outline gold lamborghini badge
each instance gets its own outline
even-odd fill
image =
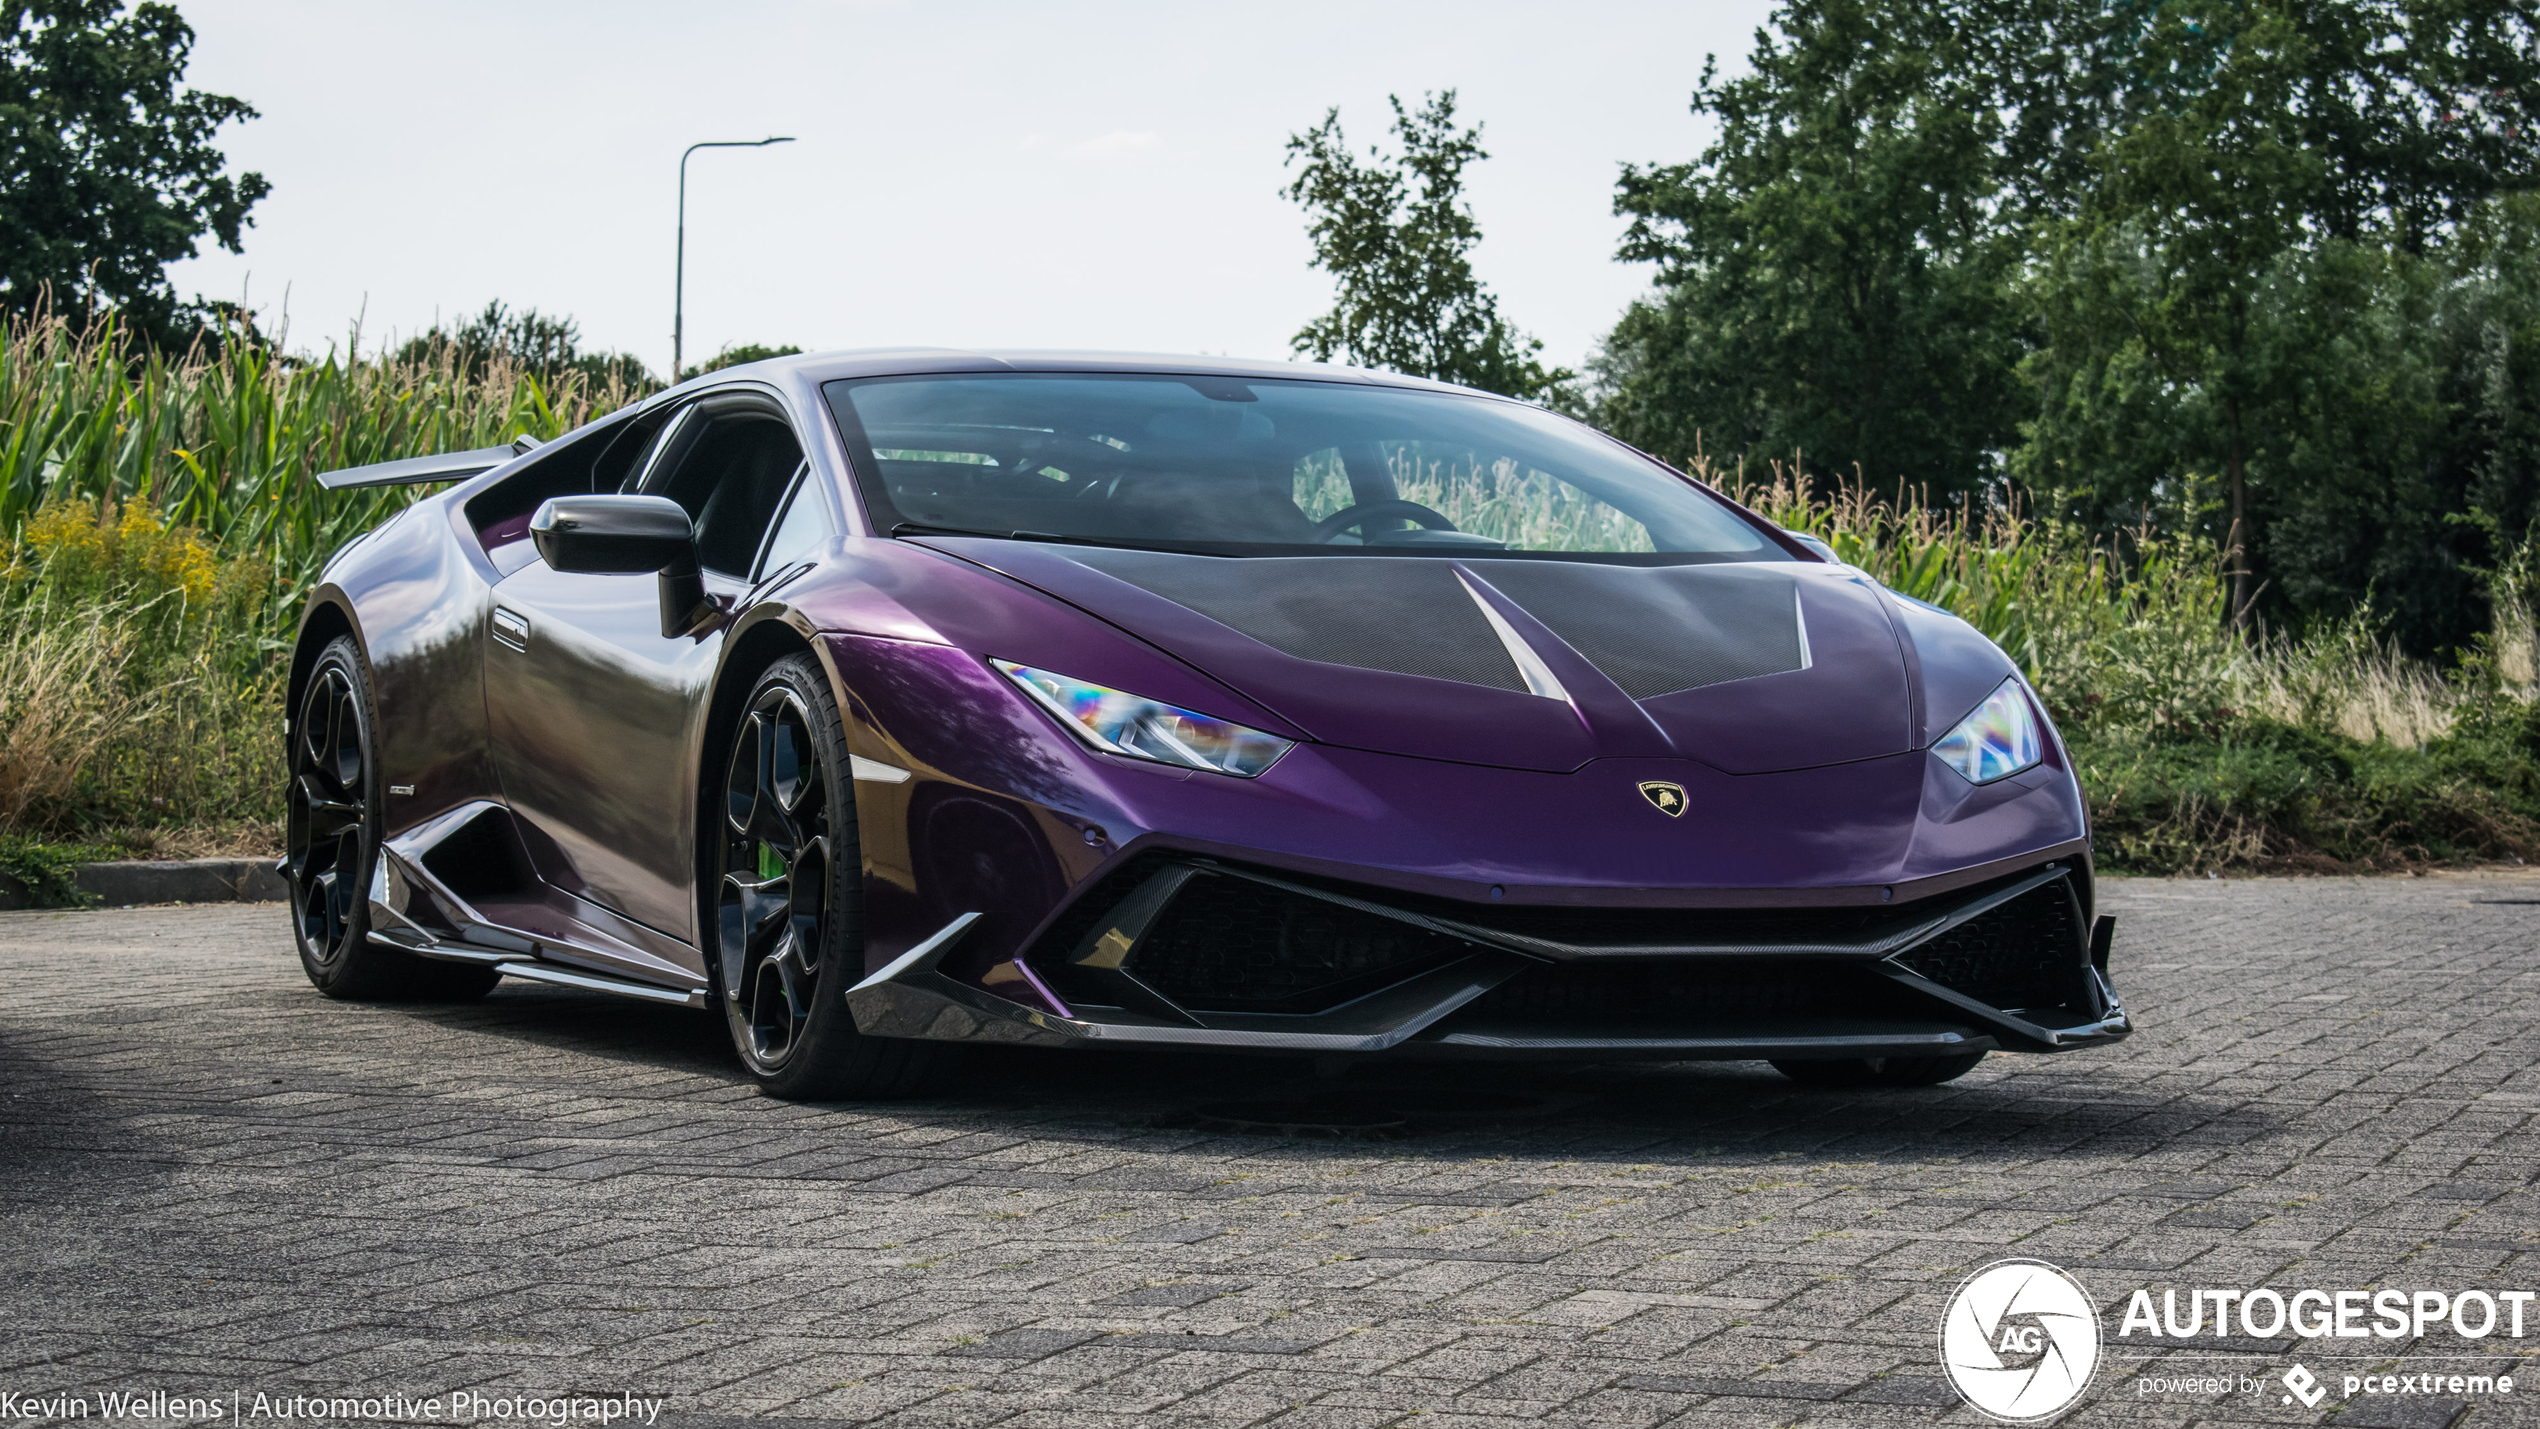
[[[1687,797],[1683,787],[1672,782],[1649,781],[1638,784],[1639,791],[1660,812],[1672,818],[1682,815],[1687,806]]]

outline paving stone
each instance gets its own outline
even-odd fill
[[[926,1101],[801,1107],[762,1099],[737,1071],[714,1017],[515,983],[468,1005],[330,1003],[300,978],[278,908],[242,904],[0,916],[0,1391],[660,1395],[671,1425],[1089,1426],[1872,1426],[1982,1423],[1941,1377],[1933,1334],[1950,1289],[1987,1260],[2035,1255],[2071,1269],[2113,1321],[2135,1287],[2529,1285],[2540,1262],[2540,878],[2438,876],[2414,880],[2108,881],[2103,903],[2121,919],[2114,969],[2142,1030],[2123,1046],[2059,1057],[1994,1057],[1954,1084],[1893,1092],[1802,1089],[1757,1064],[1368,1066],[1322,1081],[1306,1065],[1153,1053],[981,1052],[966,1078]],[[2339,1346],[2211,1335],[2187,1342],[2115,1340],[2072,1424],[2540,1424],[2526,1400],[2383,1397],[2287,1408],[2273,1386],[2298,1358],[2320,1375],[2430,1371],[2449,1340]],[[1403,1108],[1419,1132],[1395,1142],[1290,1141],[1209,1131],[1193,1113],[1206,1103],[1337,1094]],[[2137,1379],[2232,1369],[2269,1386],[2260,1396],[2141,1397]],[[1475,1096],[1513,1109],[1484,1119],[1424,1113]]]

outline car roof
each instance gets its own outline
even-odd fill
[[[689,381],[723,380],[743,373],[770,376],[780,373],[816,384],[847,378],[944,373],[1057,372],[1163,374],[1340,382],[1488,396],[1473,389],[1416,377],[1349,366],[1206,356],[1072,350],[979,350],[903,347],[837,350],[780,357],[718,370]]]

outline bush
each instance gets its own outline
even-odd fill
[[[201,828],[244,823],[271,826],[280,811],[282,642],[266,618],[274,576],[255,555],[219,552],[196,531],[168,525],[154,507],[69,500],[38,511],[0,576],[0,828],[87,839],[146,826]]]

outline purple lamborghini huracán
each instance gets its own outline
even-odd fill
[[[1434,1058],[1765,1059],[1802,1082],[1910,1086],[1957,1077],[1989,1050],[2048,1052],[2115,1041],[2131,1028],[2107,975],[2110,921],[2096,915],[2084,806],[2061,741],[2013,664],[1985,638],[1658,462],[1539,408],[1456,387],[1352,369],[1200,359],[911,350],[785,357],[701,377],[557,439],[330,473],[327,486],[455,481],[337,553],[309,598],[291,669],[289,855],[293,929],[308,976],[331,997],[478,996],[504,976],[722,1011],[748,1072],[781,1097],[877,1096],[917,1090],[969,1042]]]

